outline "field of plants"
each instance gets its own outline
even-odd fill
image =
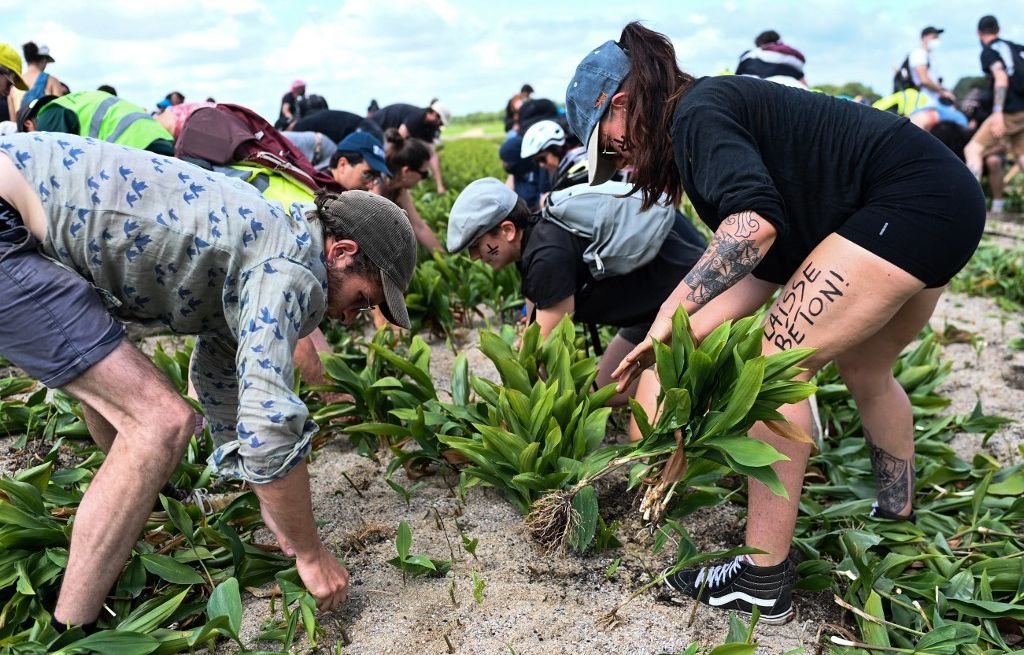
[[[264,528],[255,496],[238,482],[214,478],[204,464],[213,447],[208,432],[194,439],[109,596],[96,634],[55,633],[48,622],[63,571],[77,505],[104,457],[90,442],[76,402],[6,367],[0,382],[0,574],[0,653],[104,653],[134,655],[198,652],[351,653],[683,653],[687,655],[911,653],[957,655],[1024,652],[1024,378],[1022,321],[1024,249],[1019,229],[1008,224],[984,243],[925,332],[896,362],[894,373],[913,401],[917,456],[916,523],[868,519],[875,483],[856,408],[835,369],[828,366],[811,384],[793,381],[806,350],[761,356],[758,316],[723,324],[699,344],[691,339],[685,314],[676,315],[673,341],[655,348],[663,390],[657,419],[634,406],[644,437],[632,445],[623,437],[628,413],[605,406],[612,388],[593,390],[597,360],[587,352],[583,331],[566,318],[546,340],[517,322],[522,301],[516,274],[451,255],[421,258],[407,301],[415,324],[410,333],[332,326],[326,332],[336,352],[324,359],[330,385],[299,388],[321,428],[311,456],[315,511],[324,537],[353,572],[348,604],[331,615],[318,615],[293,566]],[[781,457],[772,447],[744,436],[754,421],[767,420],[789,435],[777,409],[816,392],[823,429],[805,481],[793,554],[799,563],[798,621],[775,628],[665,597],[660,582],[674,568],[741,553],[747,475],[783,491],[771,465]],[[457,192],[479,176],[503,176],[493,139],[453,139],[441,150],[448,195],[417,190],[420,212],[440,235]],[[186,339],[150,338],[143,346],[183,394],[191,345]],[[324,403],[322,394],[349,393],[354,402]]]

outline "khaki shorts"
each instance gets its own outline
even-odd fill
[[[992,124],[991,117],[985,120],[970,141],[981,147],[986,154],[996,154],[1003,150],[1002,146],[1004,141],[1008,142],[1010,150],[1019,157],[1024,157],[1024,112],[1004,113],[1005,135],[1001,140],[992,135]]]

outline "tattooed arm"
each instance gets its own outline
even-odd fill
[[[701,258],[664,302],[648,333],[647,338],[624,358],[612,376],[619,381],[619,390],[626,388],[633,376],[654,361],[650,341],[652,337],[664,342],[670,339],[672,326],[671,320],[677,308],[682,305],[690,315],[748,275],[761,261],[776,239],[776,229],[771,223],[753,211],[744,211],[729,216],[722,222]]]

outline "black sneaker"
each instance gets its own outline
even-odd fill
[[[912,510],[909,515],[904,516],[891,512],[880,507],[876,501],[872,506],[871,510],[868,516],[874,519],[884,519],[898,521],[908,521],[914,523],[916,522],[916,513]]]
[[[779,565],[766,567],[756,566],[748,555],[741,555],[724,564],[714,566],[685,568],[667,577],[665,581],[666,585],[684,595],[716,608],[735,611],[745,615],[750,615],[755,605],[761,609],[761,623],[776,625],[787,623],[796,615],[792,607],[792,588],[795,577],[795,570],[789,558]]]

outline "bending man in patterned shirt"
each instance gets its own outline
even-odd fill
[[[83,499],[75,520],[67,569],[53,618],[64,625],[95,622],[106,595],[120,572],[159,492],[179,461],[193,430],[193,412],[165,377],[126,338],[119,319],[167,326],[176,333],[197,335],[191,375],[217,447],[210,461],[219,473],[249,481],[261,502],[263,516],[285,552],[295,556],[299,574],[324,611],[345,599],[349,575],[319,539],[313,517],[305,458],[317,427],[293,390],[293,350],[298,339],[314,330],[325,315],[350,323],[360,310],[378,305],[392,323],[409,327],[403,295],[415,265],[416,245],[407,217],[391,202],[362,191],[320,195],[308,212],[286,212],[249,185],[172,158],[67,134],[36,133],[0,138],[0,313],[0,353],[51,388],[61,388],[80,400],[92,436],[108,455]]]

